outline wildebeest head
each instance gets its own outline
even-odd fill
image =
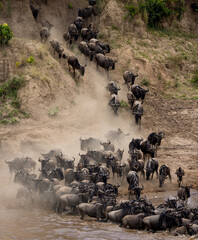
[[[109,64],[113,71],[114,69],[115,71],[115,64],[117,61],[118,60],[113,60],[109,58],[108,57]]]
[[[88,139],[84,138],[86,139],[82,139],[80,136],[80,140],[81,150],[85,151],[87,149]]]
[[[80,72],[81,76],[84,76],[85,70],[85,68],[87,65],[83,66],[80,66]]]
[[[137,187],[133,189],[136,197],[138,199],[140,199],[141,192],[144,188],[143,184],[142,187]]]
[[[104,149],[108,147],[111,143],[109,140],[106,142],[100,142],[100,143],[104,148]]]
[[[190,198],[190,188],[193,186],[182,186],[183,190],[186,195],[187,198]]]
[[[167,176],[166,176],[162,174],[160,174],[159,177],[159,187],[162,187],[164,183],[165,179],[167,179]]]

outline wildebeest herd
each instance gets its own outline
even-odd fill
[[[67,43],[67,47],[74,43],[81,37],[83,41],[79,41],[78,47],[79,51],[87,58],[91,61],[95,61],[98,69],[98,65],[107,72],[107,77],[110,78],[108,73],[109,69],[115,70],[115,65],[118,60],[107,57],[107,54],[111,52],[111,49],[108,43],[101,42],[97,38],[98,30],[94,30],[93,24],[87,24],[88,19],[93,16],[97,15],[97,8],[94,8],[96,4],[94,1],[89,1],[89,6],[83,9],[79,9],[78,13],[78,17],[68,26],[68,31],[63,34],[63,38]],[[138,77],[138,74],[134,74],[130,71],[125,71],[123,75],[124,82],[128,88],[127,98],[130,109],[135,118],[135,123],[141,127],[141,118],[143,114],[143,104],[147,90],[136,84],[135,84],[135,78]],[[64,47],[62,47],[58,40],[54,39],[50,41],[53,52],[58,54],[59,58],[67,59],[68,66],[70,72],[70,66],[73,70],[74,76],[77,69],[80,73],[79,77],[84,75],[85,71],[86,65],[80,64],[79,60],[74,56],[68,56],[64,51]],[[110,93],[110,98],[108,103],[112,108],[116,115],[121,104],[118,95],[119,89],[114,81],[109,81],[107,88]],[[53,26],[48,24],[48,28],[44,27],[40,30],[41,42],[46,41],[50,35],[50,28]],[[86,28],[86,24],[88,25]]]
[[[128,150],[129,156],[128,161],[123,161],[123,156],[124,150],[116,149],[115,146],[121,144],[126,136],[121,129],[109,131],[106,135],[106,141],[91,137],[87,138],[80,138],[80,148],[83,153],[79,155],[79,161],[75,164],[76,158],[64,155],[60,149],[54,149],[46,154],[42,153],[38,160],[40,164],[38,177],[34,172],[37,162],[29,157],[16,158],[12,161],[4,161],[9,167],[10,173],[14,173],[14,182],[23,185],[18,189],[17,196],[17,200],[22,204],[34,204],[35,199],[40,199],[40,204],[44,207],[50,208],[59,214],[63,213],[72,214],[79,214],[82,220],[87,216],[95,218],[99,221],[111,221],[119,224],[123,227],[128,227],[132,229],[145,229],[154,231],[159,230],[171,230],[175,234],[188,234],[192,235],[198,233],[198,208],[190,208],[185,204],[190,196],[190,186],[182,186],[181,184],[184,171],[180,166],[176,171],[179,189],[177,193],[177,198],[170,198],[161,204],[155,207],[146,197],[141,197],[141,193],[147,181],[153,181],[153,176],[155,172],[159,183],[159,187],[163,187],[165,179],[169,177],[171,181],[171,172],[169,167],[165,165],[161,165],[158,172],[159,163],[156,158],[157,150],[161,144],[164,133],[151,133],[146,140],[133,138],[128,145]],[[119,188],[120,184],[111,184],[118,181],[122,184],[128,183],[129,200],[120,200]]]
[[[184,170],[180,166],[176,171],[177,180],[179,189],[175,198],[167,200],[158,206],[154,206],[146,197],[141,197],[141,193],[144,189],[143,182],[146,187],[146,181],[152,181],[155,173],[159,188],[164,187],[167,177],[172,182],[171,171],[170,167],[163,164],[160,167],[157,159],[157,152],[165,135],[162,131],[158,133],[154,132],[148,135],[147,139],[140,138],[132,138],[128,146],[128,159],[123,160],[124,150],[119,148],[116,150],[115,145],[122,146],[124,138],[130,134],[124,134],[122,129],[109,131],[106,135],[106,141],[91,137],[84,139],[80,138],[80,148],[83,153],[79,154],[79,158],[77,162],[75,158],[63,154],[61,149],[54,149],[46,154],[42,154],[38,161],[40,164],[38,176],[34,173],[37,163],[36,161],[29,157],[18,157],[11,161],[5,161],[9,168],[10,174],[14,173],[14,182],[22,185],[17,194],[17,199],[22,205],[26,203],[34,204],[35,199],[40,199],[40,204],[53,210],[59,214],[63,213],[72,214],[79,214],[82,220],[87,216],[95,218],[99,221],[110,221],[118,223],[123,227],[128,227],[132,229],[145,229],[154,231],[159,230],[171,230],[176,234],[187,234],[191,235],[198,234],[198,208],[189,208],[186,204],[190,195],[190,186],[182,186],[182,179],[185,174]],[[68,31],[63,34],[63,38],[67,41],[67,46],[71,45],[81,36],[83,41],[80,42],[78,47],[79,51],[92,61],[94,59],[97,65],[105,69],[108,75],[109,68],[114,70],[117,60],[107,57],[111,50],[109,44],[102,42],[97,39],[97,35],[98,31],[93,28],[92,24],[87,24],[87,20],[92,16],[97,15],[96,0],[89,0],[89,6],[83,9],[79,9],[78,16],[73,23],[69,25]],[[133,115],[135,116],[135,122],[140,125],[143,112],[143,103],[147,90],[134,83],[139,74],[134,74],[130,71],[125,71],[123,75],[124,82],[128,88],[127,98]],[[68,66],[72,68],[75,76],[75,70],[78,70],[83,77],[86,65],[80,64],[78,59],[74,56],[68,56],[59,42],[55,39],[50,41],[52,47],[54,51],[59,57],[67,60]],[[109,104],[112,108],[116,115],[121,104],[117,95],[121,88],[113,81],[109,81],[107,88],[110,93],[110,97]],[[113,184],[116,180],[123,184],[128,183],[129,200],[117,200],[121,197],[119,193],[120,184]],[[44,26],[40,31],[41,41],[45,43],[50,35],[50,27]]]

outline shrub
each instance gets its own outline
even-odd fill
[[[113,29],[111,30],[119,30],[119,29],[116,25],[112,24],[111,28]]]
[[[69,3],[68,6],[69,9],[73,9],[73,7],[72,3]]]
[[[120,106],[121,108],[125,108],[128,107],[127,101],[126,103],[124,100],[121,100],[120,102]]]
[[[0,46],[3,46],[8,44],[9,40],[11,40],[13,36],[13,33],[10,28],[5,22],[3,25],[0,25]]]
[[[191,7],[193,10],[193,11],[198,12],[198,3],[193,3],[192,2]]]
[[[151,27],[156,27],[159,23],[163,17],[166,17],[170,15],[171,11],[167,6],[166,1],[167,0],[147,0],[146,3],[146,7],[148,14],[148,26]]]
[[[30,56],[27,60],[29,64],[30,62],[30,64],[34,62],[35,60],[33,56]]]

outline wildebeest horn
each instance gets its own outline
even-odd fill
[[[38,160],[40,163],[41,161],[40,156]]]
[[[81,156],[80,152],[79,155],[80,156]]]
[[[108,139],[109,144],[111,144],[111,143]]]
[[[76,160],[74,159],[76,158],[72,157],[74,161]]]
[[[144,188],[144,185],[143,184],[141,190],[145,189]]]

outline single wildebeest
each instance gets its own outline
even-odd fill
[[[159,230],[163,228],[163,222],[164,222],[166,217],[166,213],[163,212],[159,215],[155,215],[146,217],[143,219],[143,223],[146,229],[149,230]]]
[[[143,140],[143,138],[138,139],[134,139],[134,137],[131,142],[129,144],[129,154],[132,154],[136,149],[139,150],[140,150],[140,145]]]
[[[141,189],[139,186],[139,179],[138,174],[134,171],[130,171],[127,175],[127,181],[129,185],[128,191],[129,189],[129,194],[131,195],[132,190],[133,190],[137,199],[141,198],[140,197],[141,191],[142,190],[144,189],[143,185]]]
[[[136,100],[133,105],[132,112],[132,113],[135,117],[135,123],[141,127],[141,118],[143,114],[143,107],[141,103],[141,102]]]
[[[77,17],[74,21],[74,25],[75,24],[77,28],[79,33],[80,33],[83,27],[83,21],[81,17]]]
[[[125,82],[125,84],[128,84],[133,85],[135,81],[135,79],[138,75],[139,74],[134,75],[133,73],[129,71],[125,71],[123,75],[123,78]]]
[[[172,180],[170,172],[170,168],[165,165],[163,165],[160,167],[159,174],[159,187],[162,187],[164,183],[164,182],[168,175],[170,181]]]
[[[92,43],[92,42],[88,44],[89,49],[92,51],[95,51],[93,52],[97,54],[100,53],[104,55],[105,53],[103,49],[98,45],[96,43]]]
[[[54,55],[56,51],[57,52],[60,60],[60,58],[61,58],[64,51],[63,47],[62,49],[58,41],[56,40],[52,40],[51,42],[50,40],[51,47],[52,47],[54,51]]]
[[[92,15],[96,15],[96,13],[93,7],[94,6],[89,6],[83,9],[79,9],[78,12],[78,16],[83,18],[86,19],[92,16]]]
[[[63,170],[62,172],[61,168],[58,168],[54,169],[49,173],[47,178],[51,180],[55,178],[61,181],[62,180],[64,179]]]
[[[31,3],[30,5],[30,8],[32,12],[32,14],[35,20],[37,19],[38,14],[40,10],[40,8],[38,8],[34,7]]]
[[[177,179],[178,185],[180,188],[182,180],[182,179],[185,174],[184,170],[180,167],[176,170],[176,173],[175,174],[177,175]]]
[[[106,44],[101,42],[97,39],[96,38],[92,38],[91,40],[90,38],[90,44],[92,44],[92,43],[96,45],[101,49],[102,49],[104,53],[102,54],[106,53],[110,53],[110,48],[109,44]],[[101,53],[103,52],[99,52],[97,53]]]
[[[146,90],[139,86],[135,84],[131,86],[131,92],[133,93],[137,100],[141,99],[142,101],[143,102],[145,98],[146,92],[149,92],[149,90]]]
[[[130,91],[128,91],[127,94],[128,103],[130,106],[132,110],[134,103],[136,99],[136,98],[132,92]]]
[[[142,174],[144,179],[145,178],[144,165],[144,161],[142,160],[132,159],[128,161],[129,163],[129,168],[131,171],[140,172],[140,178]]]
[[[40,31],[41,42],[46,42],[49,36],[50,36],[50,32],[49,31],[46,27],[42,27]]]
[[[180,186],[182,187],[178,190],[177,195],[179,199],[187,202],[188,198],[190,198],[190,190],[191,186]]]
[[[70,66],[72,66],[74,75],[75,77],[75,69],[79,70],[80,74],[79,76],[82,75],[80,76],[84,76],[85,71],[85,67],[88,65],[83,66],[79,63],[78,59],[74,56],[68,56],[67,58],[69,70],[70,72]]]
[[[119,90],[121,90],[120,87],[118,87],[116,83],[114,81],[110,81],[108,84],[107,88],[110,92],[110,94],[116,94],[117,95]]]
[[[99,150],[101,149],[100,140],[92,137],[87,138],[83,139],[80,136],[80,147],[82,151],[95,150]]]
[[[141,142],[140,147],[141,150],[143,154],[143,158],[144,160],[146,159],[146,155],[148,155],[153,158],[154,158],[155,152],[155,151],[152,147],[152,146],[148,140],[145,140]]]
[[[29,169],[31,172],[31,170],[34,171],[36,166],[36,161],[28,157],[25,157],[24,160],[24,167],[25,169]]]
[[[126,215],[130,215],[131,213],[131,208],[130,204],[126,202],[125,204],[122,204],[121,209],[110,211],[107,215],[108,219],[113,222],[121,223],[124,216],[125,217]]]
[[[110,151],[114,152],[115,150],[115,148],[113,144],[109,141],[105,142],[100,142],[100,144],[105,148],[102,150],[106,151]]]
[[[98,221],[103,217],[104,217],[103,209],[103,205],[100,203],[94,203],[96,204],[88,203],[82,203],[80,204],[79,204],[78,208],[80,213],[81,219],[84,220],[84,218],[87,214],[89,217],[93,217],[97,218],[97,222]]]
[[[147,161],[146,166],[146,180],[149,180],[150,175],[152,174],[151,179],[153,179],[154,172],[156,172],[157,178],[158,176],[158,165],[159,167],[158,161],[152,158],[151,158]]]
[[[116,140],[119,145],[122,144],[123,144],[124,140],[124,137],[130,135],[128,134],[124,134],[122,130],[119,128],[116,130],[110,130],[105,136],[106,138],[112,142],[116,142]]]
[[[78,30],[75,24],[70,24],[68,28],[68,31],[72,39],[74,39],[76,41],[78,38]]]
[[[56,156],[62,153],[62,150],[60,149],[53,149],[49,151],[49,152],[45,154],[46,153],[41,153],[41,154],[45,160],[52,160],[56,161]]]
[[[94,52],[91,50],[90,49],[88,45],[85,41],[84,41],[80,42],[80,43],[78,47],[79,51],[83,54],[86,56],[84,57],[89,57],[91,62],[93,60]]]
[[[120,106],[120,102],[118,96],[114,94],[113,93],[110,97],[109,104],[112,108],[115,114],[117,114],[117,112]]]
[[[97,38],[97,35],[98,31],[95,31],[90,25],[86,28],[82,28],[81,33],[81,35],[83,39],[83,41],[85,40],[89,40],[88,41],[92,38]]]
[[[73,169],[66,169],[64,173],[65,181],[65,185],[68,186],[72,183],[70,182],[73,182],[76,178],[76,176]]]
[[[144,213],[140,213],[136,215],[126,215],[122,220],[122,226],[126,228],[128,227],[132,229],[142,229],[143,227],[143,219],[145,216],[145,214]]]
[[[113,70],[115,69],[115,64],[117,61],[118,60],[114,60],[106,57],[102,54],[101,53],[97,54],[96,53],[95,60],[96,58],[97,67],[98,69],[98,65],[105,69],[108,75],[108,71],[111,66],[112,71]]]
[[[153,147],[155,147],[155,153],[156,157],[157,155],[158,146],[162,145],[161,144],[161,141],[165,134],[163,132],[159,132],[158,134],[154,132],[150,133],[152,134],[149,134],[148,138],[147,138]]]

